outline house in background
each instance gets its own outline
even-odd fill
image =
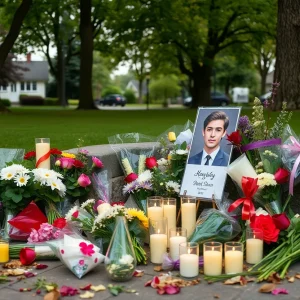
[[[126,89],[130,89],[133,90],[134,93],[137,99],[139,96],[139,81],[137,80],[130,80],[126,87]],[[142,86],[142,96],[145,96],[147,93],[147,88],[146,81],[143,81]]]
[[[22,68],[27,69],[26,71],[17,71],[22,73],[22,77],[20,81],[17,81],[6,86],[0,86],[0,99],[9,99],[13,103],[18,103],[20,94],[29,95],[40,96],[44,98],[46,95],[46,84],[48,81],[49,74],[48,67],[48,63],[45,61],[31,61],[31,55],[29,52],[27,55],[27,61],[15,61],[12,63]]]

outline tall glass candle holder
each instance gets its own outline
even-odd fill
[[[186,229],[181,227],[176,227],[178,228],[173,228],[169,229],[169,253],[172,260],[178,260],[179,258],[179,245],[182,243],[187,242],[187,231]]]
[[[196,211],[197,213],[196,204],[196,197],[190,197],[184,196],[182,197],[181,198],[181,227],[186,228],[187,230],[187,237],[189,237],[193,232],[195,228],[196,222]]]
[[[39,168],[50,169],[50,139],[48,138],[36,138],[35,140],[36,160],[36,167]]]
[[[257,229],[247,228],[246,231],[246,262],[250,264],[254,264],[258,263],[262,260],[263,256],[263,232],[261,229]]]
[[[167,252],[167,220],[166,218],[156,219],[151,219],[150,217],[149,222],[150,246],[150,259],[153,264],[161,264],[163,261],[163,254]]]
[[[163,218],[163,198],[159,196],[153,196],[147,198],[147,214],[148,218],[160,220]]]
[[[222,275],[222,253],[223,247],[222,243],[218,242],[205,242],[203,248],[204,269],[204,274],[210,276]]]
[[[225,273],[228,274],[232,274],[239,273],[243,272],[243,244],[239,242],[226,242],[225,245]]]
[[[9,241],[7,237],[6,239],[6,235],[4,230],[0,230],[0,263],[5,263],[9,261]]]
[[[182,277],[191,279],[197,277],[199,274],[199,246],[197,242],[185,242],[187,243],[182,243],[179,245],[180,263],[180,274]]]
[[[176,226],[176,198],[163,198],[163,213],[164,217],[166,217],[168,221],[168,229],[177,227]],[[169,234],[168,236],[168,248],[169,246]]]

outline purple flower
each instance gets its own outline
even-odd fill
[[[238,124],[238,128],[241,132],[241,133],[245,135],[246,137],[251,138],[253,134],[253,128],[248,117],[249,116],[243,116],[239,118]]]

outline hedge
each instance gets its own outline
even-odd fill
[[[20,104],[23,105],[33,106],[44,105],[44,103],[45,99],[43,97],[39,96],[35,96],[27,95],[29,96],[21,95],[20,94],[19,101],[20,99]]]
[[[8,99],[2,98],[4,99],[0,99],[0,103],[6,107],[10,107],[11,105],[11,101]]]

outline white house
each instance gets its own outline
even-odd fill
[[[31,61],[31,57],[30,52],[27,56],[27,61],[15,61],[12,63],[23,68],[27,71],[17,71],[23,73],[21,80],[14,83],[11,83],[7,86],[0,86],[0,99],[9,99],[13,103],[19,103],[19,96],[22,94],[27,95],[31,95],[45,97],[46,95],[46,84],[48,81],[49,74],[48,69],[48,63],[45,61]]]
[[[134,93],[137,98],[138,98],[139,94],[139,81],[137,80],[130,80],[126,87],[126,89],[130,89],[133,90]],[[147,93],[147,88],[146,81],[143,81],[142,86],[142,96],[146,95]]]

